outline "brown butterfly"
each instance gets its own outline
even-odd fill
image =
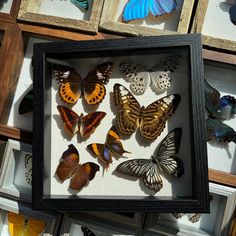
[[[94,178],[97,171],[99,171],[99,166],[96,164],[92,162],[87,162],[83,164],[79,164],[79,154],[77,150],[73,144],[69,144],[67,150],[63,152],[61,159],[55,173],[63,183],[66,179],[71,178],[69,187],[74,190],[78,190],[78,191],[83,188],[86,184]]]
[[[129,153],[129,152],[124,150],[115,126],[112,126],[107,135],[106,142],[105,144],[95,143],[89,144],[87,147],[92,153],[94,155],[100,159],[105,166],[105,168],[108,168],[110,163],[112,163],[112,155],[116,154],[120,156],[121,156],[125,153]]]
[[[107,62],[97,66],[96,68],[89,72],[85,78],[82,78],[79,73],[75,71],[75,69],[69,66],[62,65],[58,64],[53,64],[53,68],[55,77],[61,84],[58,91],[60,96],[63,101],[67,103],[72,104],[76,103],[79,98],[83,95],[88,104],[96,105],[100,103],[104,98],[106,94],[106,90],[104,85],[108,83],[111,74],[113,69],[113,62]]]
[[[105,114],[107,113],[98,111],[99,112],[93,112],[88,114],[84,116],[83,116],[82,112],[80,116],[72,110],[71,109],[64,106],[62,106],[58,105],[57,108],[60,114],[62,120],[64,124],[64,130],[72,137],[79,132],[82,137],[87,137],[91,135],[94,132],[96,128],[100,123],[102,119],[107,115]]]
[[[181,98],[179,94],[175,94],[169,95],[158,100],[152,103],[146,107],[141,106],[129,90],[122,85],[116,83],[113,88],[114,92],[114,101],[118,109],[118,113],[116,119],[116,123],[119,130],[122,134],[127,134],[129,135],[135,132],[136,129],[139,128],[141,135],[146,138],[152,140],[156,139],[161,133],[164,130],[166,121],[175,111],[179,103]]]

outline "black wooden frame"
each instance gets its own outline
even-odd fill
[[[35,44],[33,54],[34,78],[34,93],[33,136],[33,175],[32,198],[32,207],[35,209],[48,210],[72,210],[111,211],[128,212],[132,211],[141,212],[209,212],[209,194],[207,157],[205,135],[205,118],[204,99],[202,47],[200,35],[193,35],[158,36],[150,37],[139,37],[120,39],[90,41],[70,42],[43,43]],[[156,50],[175,50],[175,48],[187,50],[189,55],[189,92],[189,104],[191,132],[192,184],[192,197],[171,197],[167,198],[145,197],[108,197],[106,196],[92,197],[76,195],[68,196],[51,196],[44,193],[44,147],[44,124],[45,116],[44,105],[47,83],[44,82],[51,77],[51,70],[50,65],[47,61],[47,58],[62,59],[83,58],[116,56],[132,54],[137,55],[140,53],[152,52]]]

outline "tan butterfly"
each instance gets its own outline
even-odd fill
[[[166,121],[175,111],[179,103],[181,98],[179,94],[174,94],[166,96],[152,103],[146,107],[141,107],[136,99],[129,90],[122,85],[116,83],[113,88],[114,101],[118,109],[118,113],[116,119],[116,124],[119,130],[123,134],[127,134],[129,135],[135,132],[136,129],[139,128],[141,135],[146,138],[152,140],[156,139],[161,133],[164,130]]]

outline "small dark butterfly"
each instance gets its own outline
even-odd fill
[[[85,78],[82,78],[80,74],[73,68],[69,66],[61,65],[57,64],[53,64],[53,69],[55,77],[61,84],[58,91],[60,96],[63,101],[69,104],[75,104],[79,98],[83,95],[87,103],[92,105],[96,105],[100,103],[104,98],[106,94],[106,90],[104,85],[108,83],[111,74],[113,69],[113,62],[107,62],[97,66],[96,68],[89,72]]]
[[[202,215],[201,213],[190,213],[192,214],[188,214],[188,220],[192,222],[193,223],[198,222]],[[172,213],[172,214],[176,219],[180,219],[186,214],[184,213]]]
[[[71,2],[72,3],[76,6],[83,10],[87,11],[89,7],[89,5],[88,0],[70,0]]]
[[[236,143],[236,132],[234,129],[220,121],[221,120],[210,118],[209,117],[206,121],[207,139],[207,141],[214,139],[219,142],[232,142]]]
[[[181,128],[176,128],[168,133],[168,134],[161,142],[159,147],[151,157],[150,159],[136,159],[130,160],[123,162],[116,167],[116,171],[126,175],[137,177],[142,179],[146,187],[156,192],[160,191],[163,186],[162,180],[160,176],[160,172],[164,173],[177,178],[181,177],[184,173],[184,166],[182,160],[175,155],[179,152],[180,143],[182,132]]]
[[[118,113],[116,117],[116,124],[119,132],[123,134],[132,135],[138,127],[141,135],[147,139],[151,140],[155,140],[161,133],[164,129],[166,124],[167,119],[174,113],[181,99],[180,94],[174,94],[166,96],[152,103],[146,107],[140,105],[136,99],[129,90],[122,85],[116,83],[113,88],[114,102],[118,109]]]
[[[205,98],[206,108],[209,113],[209,116],[216,118],[224,119],[228,119],[232,118],[232,116],[236,114],[236,98],[232,96],[228,95],[222,96],[221,98],[220,93],[217,89],[213,88],[205,79]]]
[[[230,17],[231,22],[235,25],[236,25],[236,3],[232,6],[231,7],[229,11]]]
[[[81,226],[81,229],[84,235],[85,236],[96,236],[91,230],[84,226]]]
[[[83,164],[79,164],[79,154],[77,150],[73,144],[69,144],[67,150],[63,152],[61,159],[55,173],[62,182],[63,182],[67,179],[71,178],[69,187],[74,190],[80,191],[78,190],[80,190],[93,179],[94,179],[96,172],[99,171],[99,166],[96,164],[92,162],[87,162]]]
[[[87,137],[91,135],[95,130],[100,123],[102,119],[106,116],[106,112],[101,112],[99,111],[90,113],[84,116],[82,115],[84,114],[79,115],[69,108],[68,108],[64,106],[59,106],[58,104],[57,108],[60,114],[62,120],[64,124],[64,129],[72,138],[75,134],[80,133],[81,137]]]
[[[22,114],[33,111],[33,89],[31,89],[23,98],[21,102],[20,103],[18,111],[20,115],[21,114]]]
[[[112,155],[117,154],[118,156],[122,156],[125,153],[129,153],[129,152],[124,150],[123,146],[120,140],[119,134],[118,134],[116,129],[115,126],[112,126],[107,135],[106,142],[105,144],[97,143],[93,143],[88,145],[87,147],[89,151],[91,151],[92,154],[99,158],[106,168],[108,168],[110,163],[112,163]]]

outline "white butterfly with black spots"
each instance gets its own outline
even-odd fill
[[[153,154],[150,159],[136,159],[130,160],[123,162],[116,167],[116,171],[117,171],[123,174],[135,177],[142,178],[143,181],[146,187],[155,192],[158,192],[163,187],[163,183],[160,174],[161,171],[170,176],[178,178],[184,174],[184,165],[181,159],[175,155],[179,152],[180,143],[182,132],[182,128],[176,128],[168,133],[168,134],[162,141],[158,149]]]
[[[26,154],[25,157],[25,164],[24,162],[25,168],[25,179],[28,184],[32,185],[32,155],[30,154]]]
[[[155,65],[150,69],[143,65],[135,63],[122,63],[118,66],[120,70],[126,77],[127,82],[131,83],[130,88],[132,92],[136,95],[141,95],[145,93],[146,89],[150,86],[153,91],[158,94],[162,93],[168,89],[171,85],[171,78],[170,76],[173,71],[177,69],[178,66],[181,62],[181,56],[177,55],[169,56],[162,59],[159,63]]]

